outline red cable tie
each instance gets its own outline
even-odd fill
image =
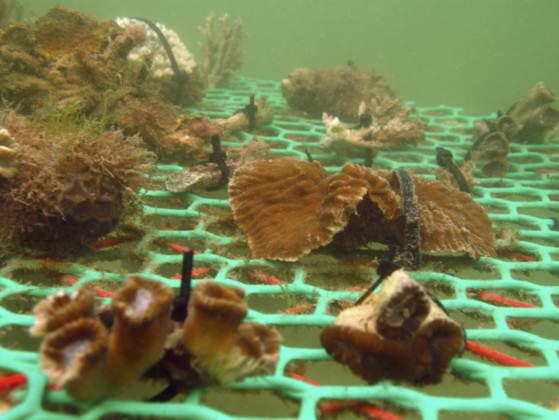
[[[505,256],[512,259],[519,261],[526,262],[536,262],[540,259],[536,257],[531,255],[513,252],[507,252],[503,254]]]
[[[307,303],[303,303],[289,307],[286,311],[287,313],[294,314],[299,314],[303,313],[308,312],[313,309],[313,304],[312,304],[308,302]]]
[[[103,239],[98,241],[94,244],[94,248],[98,250],[110,247],[121,244],[122,243],[128,242],[132,240],[132,239],[133,238],[124,236],[125,237],[116,237]]]
[[[192,276],[193,278],[197,278],[205,275],[209,272],[209,268],[205,267],[197,267],[192,270]],[[176,273],[170,277],[170,279],[177,280],[181,280],[182,278],[182,274],[180,273]]]
[[[61,282],[66,285],[70,285],[68,286],[74,285],[77,281],[78,280],[77,276],[75,276],[70,274],[66,274],[61,276]]]
[[[183,253],[188,252],[192,250],[190,247],[183,245],[171,242],[169,244],[168,242],[168,247],[171,251],[179,253]],[[198,254],[201,252],[199,251],[193,250],[194,254]]]
[[[356,400],[334,400],[324,402],[319,405],[321,412],[325,415],[329,415],[336,414],[346,409],[350,409],[367,416],[370,418],[385,420],[401,420],[400,417],[384,411],[376,407],[371,402]],[[288,374],[288,376],[294,379],[316,386],[322,386],[319,382],[302,375],[295,373]]]
[[[96,294],[98,297],[105,298],[112,298],[113,294],[114,293],[105,290],[101,288],[97,288],[96,290]]]
[[[523,360],[506,354],[491,348],[483,345],[477,342],[467,341],[465,347],[468,350],[474,353],[503,365],[517,367],[533,367],[535,366],[531,363]]]
[[[6,376],[0,376],[0,393],[8,392],[18,387],[26,384],[27,380],[26,376],[23,374],[17,373],[19,374],[14,374]]]
[[[483,300],[488,302],[495,303],[507,306],[522,308],[532,308],[536,307],[536,305],[509,298],[490,292],[485,291],[481,291],[477,293],[476,297]]]
[[[284,283],[283,281],[273,276],[269,275],[263,271],[254,269],[250,273],[251,276],[260,282],[265,284],[272,285],[279,285]]]

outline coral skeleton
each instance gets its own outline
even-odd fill
[[[202,64],[202,68],[207,84],[211,87],[218,87],[227,86],[231,77],[242,65],[242,56],[241,43],[245,36],[242,22],[239,20],[233,21],[229,15],[225,13],[222,17],[217,17],[212,13],[206,17],[204,24],[198,28],[202,36],[202,41],[198,44],[204,55],[204,60]]]
[[[170,60],[155,31],[146,23],[134,18],[120,17],[114,20],[119,26],[132,32],[138,33],[137,37],[141,37],[143,41],[137,45],[128,52],[127,59],[134,62],[145,63],[150,63],[149,70],[153,77],[157,78],[161,78],[174,75]],[[155,24],[164,35],[173,51],[179,69],[188,74],[192,73],[197,65],[193,56],[174,30],[167,28],[164,24],[157,22]]]
[[[290,261],[296,260],[317,248],[332,243],[347,250],[358,248],[372,242],[384,243],[402,253],[411,239],[406,239],[406,195],[397,175],[390,171],[374,171],[362,166],[347,163],[339,173],[328,175],[318,162],[307,162],[290,157],[257,161],[243,166],[235,172],[229,185],[229,196],[235,222],[247,236],[253,257]],[[411,175],[417,201],[420,246],[423,252],[464,252],[474,258],[481,255],[495,255],[495,239],[489,218],[481,207],[466,193],[450,190],[437,181],[428,181]],[[416,217],[408,217],[412,225]]]
[[[440,382],[452,358],[464,349],[465,341],[464,330],[458,323],[450,318],[442,306],[430,296],[428,292],[405,271],[393,265],[391,271],[373,285],[370,290],[357,301],[355,305],[342,311],[333,324],[324,328],[321,334],[321,343],[329,354],[337,361],[348,366],[353,372],[371,383],[387,379],[421,386]],[[386,269],[381,262],[379,271]]]

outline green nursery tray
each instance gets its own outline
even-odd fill
[[[142,193],[148,233],[139,240],[123,242],[93,250],[70,262],[17,257],[6,260],[0,270],[0,374],[25,374],[26,384],[13,392],[14,406],[0,417],[7,419],[179,418],[208,419],[289,418],[310,419],[331,414],[322,403],[333,400],[361,400],[369,402],[369,411],[345,410],[338,418],[360,418],[365,415],[375,415],[379,418],[558,418],[559,394],[559,229],[554,218],[559,218],[559,140],[544,145],[512,144],[509,156],[509,172],[504,178],[480,178],[474,194],[475,200],[486,208],[496,226],[517,232],[518,238],[514,249],[500,252],[498,258],[427,257],[421,271],[412,274],[439,298],[453,316],[467,328],[468,347],[452,364],[441,385],[418,388],[386,382],[370,386],[333,361],[320,346],[319,335],[322,327],[331,323],[345,301],[353,301],[374,277],[374,259],[382,258],[383,250],[372,248],[337,257],[319,251],[293,264],[251,259],[244,239],[234,225],[225,192],[175,194],[164,191],[164,176],[183,168],[177,165],[160,165]],[[117,287],[130,272],[177,288],[183,246],[197,250],[194,275],[244,289],[250,309],[248,318],[257,322],[275,325],[283,336],[280,360],[274,375],[252,378],[220,388],[200,388],[161,404],[140,401],[158,391],[155,384],[140,384],[118,400],[107,400],[95,405],[76,404],[64,391],[51,389],[38,365],[38,341],[29,337],[26,330],[33,323],[32,306],[41,298],[59,290],[70,291],[89,283],[98,288],[101,299]],[[325,131],[322,122],[288,111],[277,82],[237,77],[229,88],[211,90],[197,110],[211,117],[226,117],[246,105],[249,95],[266,96],[276,111],[272,125],[225,140],[225,146],[240,146],[255,137],[270,143],[273,155],[306,158],[305,148],[330,171],[337,171],[348,161],[363,162],[359,159],[343,159],[320,149],[317,144]],[[416,116],[427,123],[426,143],[403,151],[380,152],[372,167],[394,169],[403,166],[430,178],[436,166],[435,147],[444,146],[461,159],[470,145],[474,122],[491,116],[466,116],[459,107],[415,107]]]

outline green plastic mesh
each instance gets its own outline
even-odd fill
[[[148,188],[140,192],[145,201],[145,222],[148,232],[143,239],[92,252],[71,262],[18,257],[6,261],[0,273],[0,372],[26,374],[28,383],[17,394],[18,402],[2,417],[8,419],[120,418],[124,416],[150,416],[160,418],[220,419],[225,418],[316,418],[319,403],[325,400],[370,400],[390,413],[407,418],[458,418],[481,415],[485,418],[558,418],[553,406],[559,393],[559,308],[559,233],[551,218],[559,216],[559,143],[537,145],[514,144],[509,155],[510,168],[506,178],[481,178],[474,198],[487,208],[493,221],[517,232],[518,240],[513,251],[498,254],[500,258],[484,258],[474,261],[459,257],[427,257],[422,271],[412,274],[441,299],[454,318],[465,324],[468,339],[531,363],[531,367],[507,367],[468,351],[453,360],[450,371],[441,385],[417,388],[385,382],[370,386],[330,359],[318,342],[321,327],[334,321],[338,302],[356,299],[359,293],[354,286],[364,285],[375,277],[369,254],[358,252],[341,260],[318,253],[293,264],[251,259],[244,239],[233,226],[225,193],[181,194],[167,193],[161,185],[166,174],[183,169],[176,165],[160,165]],[[77,405],[64,391],[49,389],[47,380],[38,367],[37,341],[28,337],[27,330],[33,321],[31,306],[43,297],[60,290],[70,291],[89,283],[114,291],[127,275],[133,272],[177,288],[173,275],[180,272],[181,255],[169,242],[199,250],[194,267],[207,269],[206,275],[219,283],[244,288],[250,308],[248,319],[277,326],[284,337],[279,365],[272,376],[249,378],[220,389],[200,388],[166,403],[150,403],[131,399],[109,400],[93,405]],[[288,110],[276,82],[237,77],[230,88],[211,90],[197,110],[212,117],[227,117],[245,105],[250,94],[266,95],[276,111],[274,123],[253,133],[260,139],[270,143],[274,155],[296,156],[305,159],[305,147],[331,171],[338,171],[346,161],[321,150],[317,144],[325,130],[321,121],[302,117]],[[441,145],[461,158],[470,144],[473,123],[488,116],[470,117],[458,107],[416,107],[416,115],[428,124],[427,143],[405,151],[378,153],[373,167],[394,169],[403,166],[431,178],[436,167],[434,148]],[[523,307],[512,307],[480,299],[480,292],[492,293],[529,303]],[[253,134],[244,133],[225,142],[225,146],[238,146],[252,140]],[[318,386],[290,377],[287,372],[299,372],[322,383]],[[264,284],[258,280],[267,275],[281,279],[283,284]],[[68,276],[75,276],[77,283],[67,284]],[[304,308],[298,313],[289,307]]]

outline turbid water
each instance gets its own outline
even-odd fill
[[[197,54],[198,27],[210,11],[242,18],[248,35],[245,45],[245,62],[240,73],[266,79],[281,79],[297,66],[318,67],[342,65],[351,59],[365,68],[373,67],[388,78],[401,96],[422,106],[444,104],[464,107],[468,113],[488,113],[507,107],[539,80],[555,91],[559,91],[559,67],[557,19],[559,15],[559,2],[552,0],[476,0],[472,1],[458,0],[395,1],[385,0],[272,0],[268,1],[238,0],[158,0],[83,1],[77,0],[26,0],[29,10],[39,14],[54,5],[65,5],[104,18],[119,16],[142,16],[161,22],[177,31],[189,47]]]

